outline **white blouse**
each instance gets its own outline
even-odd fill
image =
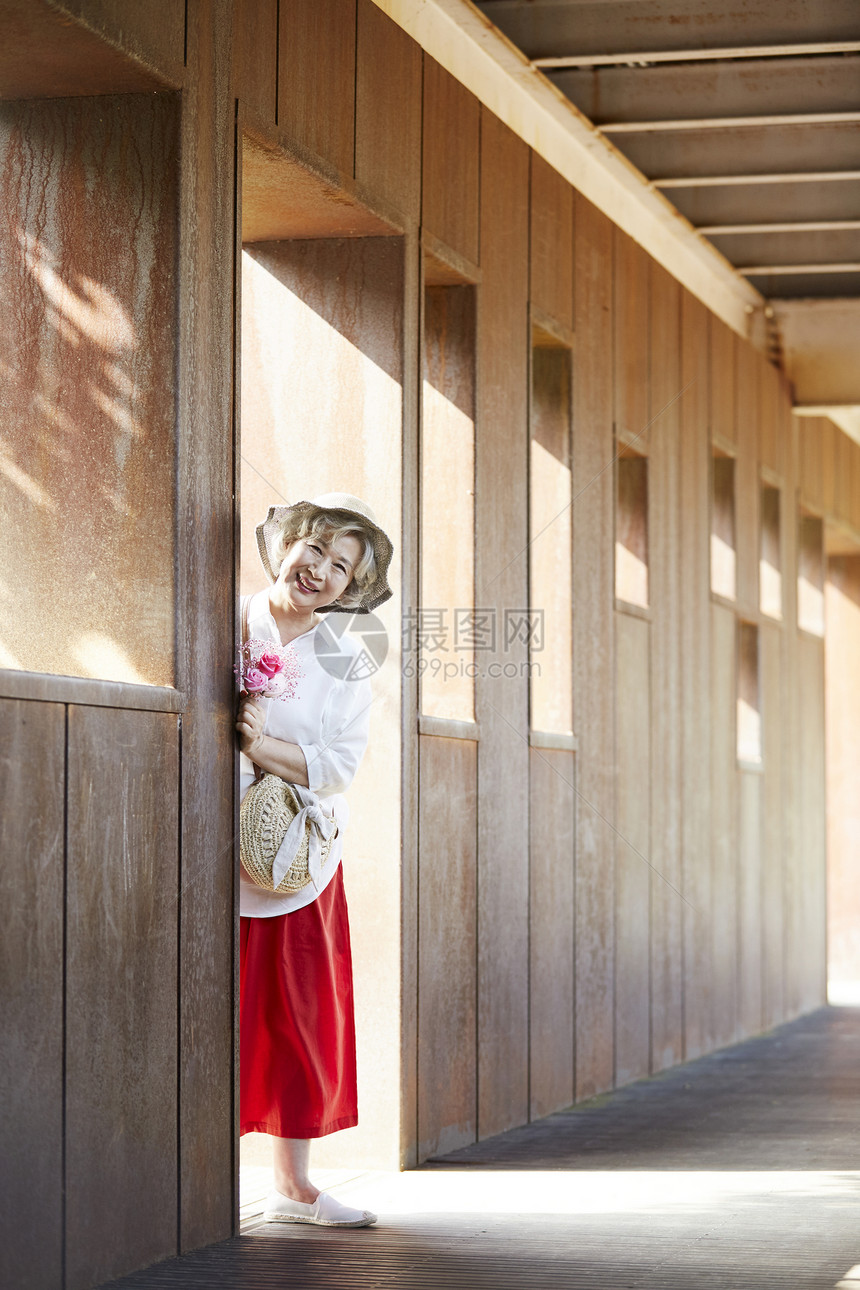
[[[348,820],[348,806],[342,795],[354,777],[366,748],[372,692],[367,677],[349,677],[350,665],[360,657],[361,646],[349,632],[339,636],[328,625],[329,615],[324,615],[316,626],[291,642],[299,662],[300,675],[294,696],[286,699],[260,699],[266,709],[265,733],[299,745],[306,760],[309,787],[335,816],[339,830],[323,868],[319,888],[311,882],[295,894],[274,893],[255,885],[240,866],[240,915],[254,917],[271,917],[294,911],[312,903],[333,878],[342,857],[343,831]],[[248,637],[281,642],[269,605],[268,590],[253,595],[248,606]],[[240,754],[240,800],[254,781],[254,767],[247,756]]]

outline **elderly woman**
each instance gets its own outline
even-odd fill
[[[332,630],[325,617],[332,612],[366,613],[390,597],[387,575],[392,545],[363,501],[344,494],[331,494],[285,507],[273,507],[256,533],[262,562],[274,585],[242,604],[246,636],[292,646],[299,673],[294,692],[286,699],[241,698],[236,725],[242,755],[240,789],[243,798],[255,780],[255,767],[312,792],[338,829],[322,867],[302,889],[285,893],[263,889],[241,870],[240,1132],[263,1132],[274,1137],[274,1191],[266,1203],[265,1220],[356,1227],[374,1223],[373,1213],[348,1207],[313,1186],[308,1177],[310,1140],[357,1124],[357,1100],[352,975],[348,918],[340,863],[347,809],[342,795],[353,779],[366,746],[371,695],[355,638]]]

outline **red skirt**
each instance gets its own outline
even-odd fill
[[[301,909],[275,918],[240,918],[241,987],[240,998],[240,1133],[261,1132],[280,1137],[305,1139],[323,1136],[357,1124],[357,1091],[352,970],[348,915],[341,867],[318,899]]]

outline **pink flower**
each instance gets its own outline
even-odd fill
[[[253,667],[246,670],[243,680],[244,689],[250,694],[259,694],[267,688],[270,678],[262,671],[258,668]]]
[[[283,670],[284,663],[279,654],[273,651],[266,651],[261,654],[257,665],[258,669],[268,677],[272,677]]]
[[[287,679],[282,675],[276,675],[270,678],[269,683],[264,693],[264,697],[273,699],[284,697],[287,687]]]

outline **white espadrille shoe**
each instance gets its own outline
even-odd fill
[[[300,1203],[275,1191],[268,1196],[263,1216],[265,1222],[301,1223],[334,1227],[355,1228],[373,1225],[377,1220],[377,1215],[369,1211],[346,1206],[325,1192],[320,1192],[314,1204]]]

